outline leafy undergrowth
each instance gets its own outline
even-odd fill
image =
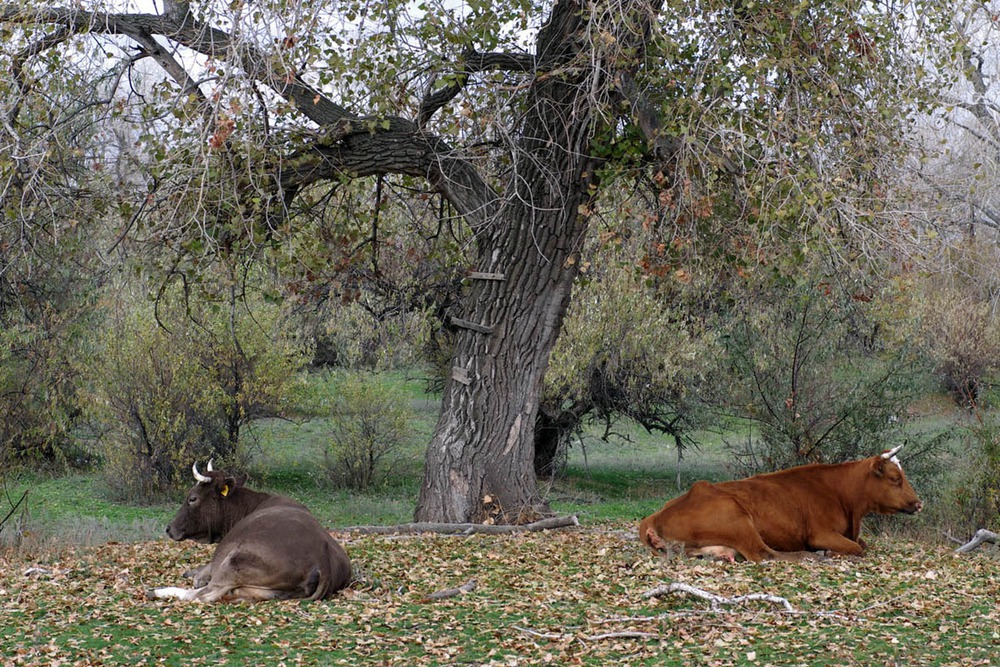
[[[655,558],[641,549],[628,525],[618,524],[538,534],[499,537],[389,536],[339,535],[353,558],[361,580],[333,599],[317,603],[293,601],[207,605],[145,599],[147,587],[184,584],[179,574],[208,559],[213,547],[160,541],[137,544],[112,544],[76,551],[0,560],[0,658],[4,665],[166,664],[171,665],[535,665],[986,665],[1000,662],[1000,584],[995,557],[986,552],[956,559],[948,549],[881,538],[864,559],[805,564],[733,564]],[[707,601],[683,594],[649,599],[644,593],[669,582],[681,582],[727,597],[761,592],[786,598],[794,611],[761,600],[714,609]],[[473,592],[432,602],[423,601],[428,594],[472,580],[479,581]]]

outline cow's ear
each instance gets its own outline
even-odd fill
[[[222,481],[222,485],[220,491],[220,495],[224,498],[228,496],[239,484],[238,480],[229,476]]]
[[[880,456],[875,456],[872,465],[872,472],[875,477],[880,478],[884,475],[884,468],[886,461]]]

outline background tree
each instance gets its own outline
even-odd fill
[[[16,141],[50,133],[20,115],[31,105],[46,107],[45,76],[59,70],[66,85],[91,94],[56,117],[101,104],[108,119],[129,123],[139,133],[135,149],[102,158],[139,164],[134,198],[122,207],[122,233],[159,246],[167,275],[191,282],[209,261],[279,257],[277,246],[295,234],[300,218],[346,181],[376,176],[448,201],[447,214],[463,221],[472,258],[467,289],[446,315],[455,340],[438,424],[429,446],[416,518],[458,522],[480,518],[488,495],[508,522],[531,519],[540,509],[533,468],[535,424],[544,371],[562,324],[580,265],[580,253],[603,194],[623,177],[655,193],[647,213],[665,248],[681,247],[748,265],[785,257],[789,267],[816,245],[831,241],[849,258],[864,250],[884,211],[882,192],[900,150],[901,125],[917,74],[911,57],[915,24],[908,15],[835,0],[814,5],[786,2],[735,8],[731,3],[614,2],[425,4],[419,13],[406,13],[403,3],[315,5],[168,2],[156,16],[100,4],[35,7],[13,3],[0,4],[6,65],[16,74],[3,92],[13,99],[2,130]],[[151,77],[138,61],[154,62],[167,78]]]

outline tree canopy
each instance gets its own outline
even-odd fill
[[[443,316],[455,340],[438,425],[428,449],[417,519],[467,522],[487,515],[525,522],[544,510],[535,488],[532,447],[544,372],[568,307],[588,235],[642,226],[651,237],[639,264],[653,280],[683,280],[706,273],[706,260],[734,275],[743,270],[795,271],[796,261],[820,250],[851,259],[865,255],[885,232],[887,199],[912,115],[921,106],[922,36],[948,29],[949,12],[943,3],[648,1],[450,2],[165,2],[155,11],[126,2],[91,0],[77,4],[0,2],[3,67],[13,75],[0,83],[0,187],[5,255],[31,257],[36,239],[78,226],[103,230],[105,258],[129,239],[169,281],[196,284],[205,264],[222,261],[235,272],[260,259],[312,277],[317,263],[336,263],[358,239],[343,231],[344,217],[361,193],[375,239],[380,207],[391,196],[445,225],[461,226],[464,264],[450,270],[467,283]],[[80,202],[99,193],[104,208],[86,212]]]

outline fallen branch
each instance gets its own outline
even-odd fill
[[[986,542],[996,545],[1000,537],[997,533],[984,529],[979,529],[971,540],[955,550],[955,554],[961,554],[968,553],[976,549]]]
[[[558,633],[544,633],[528,628],[514,625],[513,628],[518,631],[533,637],[550,641],[561,641],[571,636],[569,635]]]
[[[478,585],[478,580],[473,578],[461,586],[442,590],[430,594],[421,599],[421,602],[429,602],[453,597],[474,591]]]
[[[383,535],[421,533],[430,533],[466,536],[474,534],[486,534],[491,535],[538,531],[559,528],[578,526],[579,522],[575,515],[546,518],[532,523],[519,525],[496,525],[465,523],[441,523],[423,522],[403,524],[388,526],[356,526],[340,529],[344,532],[354,532],[364,534],[378,534]]]
[[[658,638],[660,634],[638,631],[619,631],[589,636],[580,638],[586,641],[598,641],[610,639],[641,639]]]
[[[611,639],[642,639],[659,638],[660,634],[631,630],[611,632],[593,635],[576,635],[569,633],[546,633],[515,625],[514,629],[527,635],[539,639],[543,639],[552,642],[572,641],[589,642],[601,641]]]
[[[682,593],[708,600],[714,610],[719,610],[720,605],[732,605],[750,601],[763,601],[782,606],[788,612],[795,611],[786,598],[767,594],[758,593],[732,597],[725,597],[685,584],[676,582],[666,586],[660,586],[644,593],[643,597],[647,598],[654,597],[661,597],[671,594]]]

